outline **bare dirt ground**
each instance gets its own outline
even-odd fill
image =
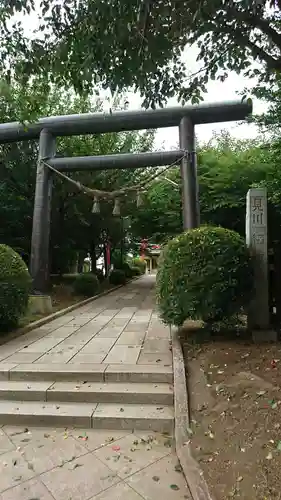
[[[212,340],[203,344],[195,344],[187,341],[186,331],[182,342],[189,374],[188,378],[192,425],[191,444],[193,456],[199,463],[214,500],[224,500],[230,498],[248,500],[281,500],[281,343],[256,345],[241,339],[229,340]]]

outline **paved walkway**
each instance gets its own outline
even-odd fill
[[[5,426],[0,429],[0,500],[154,500],[158,498],[181,500],[191,498],[179,465],[174,449],[173,436],[150,432],[118,430],[72,429],[21,427]],[[49,366],[98,363],[104,367],[122,365],[124,369],[133,365],[141,367],[148,364],[170,366],[172,362],[169,332],[159,321],[156,314],[153,287],[155,277],[146,276],[126,287],[95,301],[9,343],[0,347],[1,372],[5,366],[10,370],[32,366]]]
[[[154,286],[155,276],[144,276],[140,280],[69,313],[51,322],[46,325],[13,340],[0,348],[0,361],[15,366],[21,364],[67,364],[71,363],[82,364],[138,364],[142,365],[153,364],[168,366],[172,364],[172,356],[170,348],[170,330],[160,322],[155,309]]]

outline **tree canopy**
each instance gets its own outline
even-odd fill
[[[76,261],[78,251],[85,257],[90,252],[93,260],[104,250],[104,246],[109,240],[113,249],[119,245],[123,235],[122,218],[112,216],[113,202],[100,202],[100,213],[92,214],[93,200],[78,191],[69,183],[55,176],[52,203],[51,243],[50,247],[53,272],[68,270],[71,263]],[[38,152],[38,141],[28,141],[1,146],[0,179],[0,243],[8,244],[21,254],[28,263],[29,258],[36,174],[36,168]],[[58,154],[65,156],[78,156],[152,150],[154,131],[145,131],[142,133],[136,132],[68,137],[58,139]],[[134,185],[149,174],[150,169],[79,172],[68,175],[87,186],[106,191],[111,191],[130,185]],[[84,111],[99,111],[101,102],[81,99],[56,87],[42,105],[46,114],[61,114],[65,112],[72,113]],[[8,99],[0,110],[0,121],[17,119],[19,111],[15,102]],[[123,199],[122,214],[129,215],[136,209],[136,201],[129,198]]]
[[[251,187],[259,186],[268,188],[270,229],[271,237],[279,236],[281,224],[281,203],[280,199],[281,185],[280,154],[281,149],[280,140],[271,140],[266,142],[261,139],[253,140],[234,140],[227,131],[215,137],[209,142],[198,147],[198,171],[199,193],[201,223],[221,226],[238,232],[245,236],[246,194]],[[163,177],[159,177],[148,190],[145,205],[134,215],[132,228],[134,233],[158,242],[164,242],[168,239],[182,232],[181,185],[180,168],[174,167]]]
[[[90,92],[99,86],[114,89],[132,88],[141,92],[144,107],[162,105],[175,94],[181,102],[192,98],[192,102],[198,102],[202,97],[209,79],[224,80],[231,70],[258,77],[261,82],[270,82],[279,77],[281,68],[281,0],[157,0],[61,0],[41,0],[39,5],[33,0],[4,0],[0,12],[0,72],[8,81],[13,76],[27,84],[30,76],[37,79],[37,86],[43,93],[50,82],[73,87],[81,93]],[[196,74],[191,74],[188,64],[183,62],[182,53],[185,46],[196,46],[201,67]],[[34,22],[34,12],[38,17],[38,23]],[[260,67],[253,65],[253,61],[260,63]],[[28,25],[28,33],[22,27]]]

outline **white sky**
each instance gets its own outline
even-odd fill
[[[225,83],[212,81],[207,86],[208,91],[204,97],[204,102],[221,102],[229,100],[238,100],[242,97],[238,93],[244,89],[248,85],[252,85],[252,83],[235,73],[231,73]],[[226,122],[222,123],[216,123],[200,125],[196,126],[196,135],[199,142],[205,142],[212,138],[213,132],[218,133],[223,130],[228,130],[233,137],[244,139],[250,138],[254,138],[258,135],[258,131],[256,125],[237,122]],[[155,149],[162,148],[166,150],[172,149],[178,146],[178,127],[162,128],[157,131]],[[130,104],[129,109],[136,109],[140,108],[141,100],[139,96],[130,94],[129,99]],[[253,110],[254,114],[258,114],[264,111],[266,107],[265,103],[254,99],[253,106]],[[179,105],[176,98],[169,100],[168,105],[173,106]]]
[[[245,79],[244,77],[231,71],[228,78],[224,82],[214,81],[210,81],[207,87],[207,92],[204,96],[204,102],[220,102],[239,99],[241,98],[240,92],[247,87],[253,87],[254,81]],[[228,130],[234,138],[254,138],[259,134],[256,125],[236,122],[228,122],[224,123],[216,123],[196,126],[196,136],[199,143],[208,141],[212,136],[214,132],[218,133],[223,130]],[[157,130],[155,145],[155,149],[163,149],[168,150],[178,146],[178,127],[166,128]],[[194,47],[185,49],[183,55],[183,60],[186,64],[190,73],[194,73],[200,69],[200,64],[196,60],[198,50]],[[38,22],[38,15],[34,11],[29,18],[24,19],[21,15],[16,16],[24,21],[24,27],[27,34]],[[131,93],[128,95],[129,109],[139,109],[141,105],[140,95]],[[253,110],[254,114],[258,114],[262,112],[266,109],[266,105],[263,101],[254,100],[253,105]],[[179,105],[176,98],[174,98],[168,101],[168,106],[175,106]],[[111,106],[106,99],[104,110]]]
[[[254,86],[254,80],[249,80],[240,75],[238,75],[234,72],[230,72],[228,78],[224,82],[214,81],[210,81],[207,87],[207,92],[204,96],[204,102],[220,102],[232,100],[238,100],[242,98],[240,94],[245,88]],[[218,123],[199,125],[196,128],[196,134],[198,142],[206,142],[211,139],[214,132],[218,133],[223,130],[228,130],[233,137],[246,139],[254,138],[258,135],[258,131],[256,125],[237,122],[226,122],[224,123]],[[167,150],[178,146],[178,127],[164,128],[157,131],[155,147]],[[200,63],[196,62],[197,48],[187,48],[183,55],[183,59],[191,73],[194,73],[200,69]],[[264,112],[266,108],[266,104],[262,101],[254,100],[253,105],[253,113],[258,114]],[[139,96],[135,95],[129,95],[130,109],[135,109],[140,108],[141,101]],[[169,100],[168,105],[173,106],[179,105],[176,98]]]

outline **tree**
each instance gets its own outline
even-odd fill
[[[77,251],[83,256],[90,252],[94,261],[109,238],[113,248],[119,245],[122,235],[121,219],[112,215],[112,203],[105,202],[101,203],[101,214],[95,214],[91,212],[93,201],[76,190],[66,181],[54,176],[54,183],[52,207],[51,242],[51,254],[52,270],[56,272],[66,272],[77,258]],[[28,263],[29,258],[36,173],[36,166],[38,151],[38,141],[30,141],[1,146],[0,179],[0,242],[8,244],[17,250]],[[146,131],[142,133],[135,132],[127,133],[115,133],[96,136],[66,137],[58,140],[58,154],[70,156],[117,153],[152,149],[154,132]],[[135,184],[147,174],[147,169],[136,170],[118,170],[95,172],[75,172],[68,177],[78,180],[87,186],[108,191]],[[48,113],[76,112],[97,110],[100,106],[99,100],[92,102],[55,88],[43,105]],[[18,119],[18,110],[13,101],[9,100],[0,112],[0,121]],[[122,213],[133,211],[133,202],[125,201]]]
[[[270,221],[274,220],[273,228],[275,233],[279,233],[281,208],[280,194],[281,190],[281,173],[279,165],[274,160],[272,154],[276,143],[272,142],[268,145],[258,140],[254,141],[246,140],[235,140],[226,131],[222,135],[216,136],[208,143],[198,148],[198,171],[199,193],[201,224],[217,225],[234,230],[245,236],[246,195],[249,188],[256,186],[267,186],[269,194],[269,201]],[[164,176],[175,182],[177,186],[173,186],[166,179],[160,176],[149,188],[144,206],[135,216],[133,223],[133,229],[134,233],[153,240],[162,242],[182,232],[181,196],[180,191],[181,182],[180,171],[177,166]]]
[[[258,76],[261,82],[274,80],[281,72],[281,0],[199,0],[142,0],[83,0],[78,3],[74,0],[63,0],[60,4],[54,0],[42,0],[39,9],[39,25],[34,28],[31,37],[26,35],[21,21],[10,22],[16,12],[28,16],[38,11],[38,4],[31,0],[6,0],[0,12],[0,38],[1,46],[0,73],[8,79],[14,75],[26,84],[30,76],[36,77],[38,93],[45,92],[48,84],[54,82],[63,85],[73,85],[76,91],[88,93],[100,86],[114,90],[128,88],[139,90],[144,99],[142,104],[147,107],[161,105],[174,95],[185,102],[191,95],[194,103],[199,101],[209,79],[224,80],[231,70],[251,76]],[[198,59],[201,63],[201,69],[191,76],[188,67],[182,61],[182,51],[187,45],[199,48]],[[260,68],[252,66],[253,60],[261,64]]]
[[[179,167],[170,170],[165,177],[161,176],[148,187],[146,195],[144,199],[144,204],[132,218],[132,232],[135,238],[147,238],[156,243],[162,243],[182,231],[182,217]],[[173,185],[166,179],[170,179],[177,184]]]

